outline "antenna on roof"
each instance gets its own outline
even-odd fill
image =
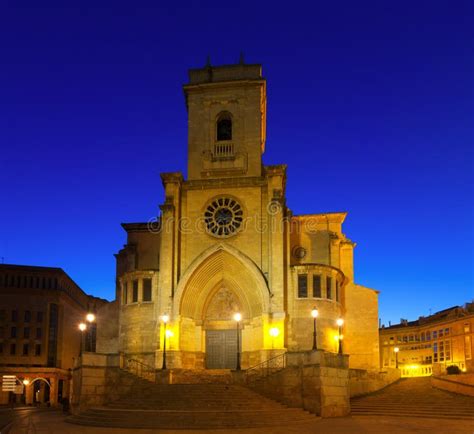
[[[242,65],[245,63],[244,58],[244,54],[242,50],[240,53],[239,63]]]

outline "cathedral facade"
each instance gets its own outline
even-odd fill
[[[189,81],[184,87],[188,119],[188,178],[177,172],[160,174],[166,196],[157,221],[123,224],[128,242],[117,255],[117,300],[119,307],[118,351],[157,369],[163,367],[163,354],[166,350],[167,369],[235,369],[238,357],[244,370],[283,352],[310,350],[315,347],[330,352],[342,351],[349,356],[351,368],[379,369],[378,312],[378,292],[354,283],[353,252],[355,245],[341,230],[347,213],[324,213],[295,216],[286,204],[286,165],[265,166],[262,162],[266,139],[266,85],[261,65],[236,64],[189,70]],[[312,314],[316,309],[318,317],[314,320]]]

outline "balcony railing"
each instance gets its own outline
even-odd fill
[[[261,363],[246,370],[246,383],[251,384],[259,380],[275,373],[287,367],[287,354],[286,352],[268,359]]]
[[[227,143],[217,143],[214,145],[213,158],[216,159],[230,159],[234,157],[234,147],[233,143],[229,143],[225,142]]]

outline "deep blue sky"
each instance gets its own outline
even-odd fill
[[[63,267],[87,292],[111,299],[114,293],[114,256],[126,240],[120,222],[145,221],[156,214],[163,197],[159,172],[186,170],[186,114],[181,86],[187,80],[187,68],[203,66],[209,53],[213,64],[236,63],[242,50],[248,63],[262,63],[268,84],[267,164],[288,163],[288,204],[295,213],[349,211],[344,232],[358,244],[355,251],[356,281],[380,291],[380,318],[385,322],[422,315],[470,300],[474,297],[473,274],[473,77],[474,17],[472,1],[280,2],[179,2],[112,2],[97,8],[98,2],[25,3],[19,0],[0,3],[0,255],[5,262]]]

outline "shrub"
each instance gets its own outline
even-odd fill
[[[451,365],[446,368],[446,370],[448,375],[454,375],[461,374],[461,371],[459,367],[455,365]]]

